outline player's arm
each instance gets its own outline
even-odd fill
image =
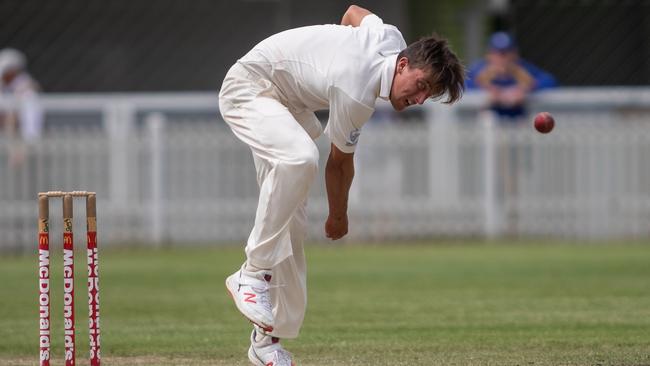
[[[328,238],[335,240],[339,239],[348,233],[348,221],[347,212],[348,196],[354,174],[354,153],[345,153],[340,150],[333,144],[331,144],[331,149],[326,166],[325,175],[325,180],[329,206],[329,214],[325,226],[325,233]]]
[[[358,27],[364,17],[373,13],[368,10],[364,8],[360,7],[356,5],[351,5],[344,14],[341,21],[341,25],[345,26],[350,25],[354,27]]]

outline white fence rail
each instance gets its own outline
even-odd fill
[[[461,104],[451,107],[432,104],[408,121],[381,123],[373,120],[364,128],[356,157],[357,171],[350,198],[350,239],[370,240],[450,236],[543,236],[563,238],[646,238],[650,235],[650,128],[650,89],[563,89],[538,96],[532,105],[533,110],[548,110],[556,116],[557,129],[547,136],[536,133],[527,122],[518,127],[505,127],[482,109],[482,95],[467,95]],[[47,129],[39,145],[32,148],[21,167],[8,166],[9,141],[0,138],[0,248],[32,248],[36,235],[36,192],[49,190],[92,190],[98,193],[98,224],[101,241],[108,243],[185,243],[245,241],[252,224],[257,198],[255,174],[249,149],[235,138],[218,115],[216,94],[160,94],[152,95],[44,95]],[[319,179],[311,193],[310,210],[312,239],[323,239],[322,226],[327,210],[323,181]],[[52,235],[60,233],[61,219],[55,203],[51,209]],[[321,168],[328,154],[328,143],[323,137],[317,141],[321,150]],[[78,220],[77,232],[83,232],[82,220]],[[85,214],[80,204],[79,217]]]

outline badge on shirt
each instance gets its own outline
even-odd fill
[[[351,131],[349,136],[347,140],[346,141],[346,146],[353,146],[357,144],[360,135],[360,131],[359,129],[355,129]]]

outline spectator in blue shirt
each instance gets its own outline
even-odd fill
[[[513,119],[525,116],[526,112],[526,99],[531,92],[556,86],[557,82],[551,74],[522,59],[519,55],[516,43],[513,37],[505,32],[496,32],[489,38],[488,50],[484,59],[474,64],[470,68],[466,85],[467,89],[483,89],[488,93],[491,108],[498,116]]]

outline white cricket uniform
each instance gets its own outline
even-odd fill
[[[3,84],[0,80],[0,98],[7,96],[13,96],[17,104],[17,115],[19,126],[19,130],[22,140],[29,143],[36,141],[41,137],[43,125],[43,109],[40,102],[38,92],[38,85],[27,72],[22,72],[14,78],[10,84]],[[0,113],[0,119],[2,118]]]
[[[394,75],[398,53],[407,46],[397,27],[385,24],[376,14],[364,17],[359,27],[335,25],[316,25],[288,30],[272,36],[258,44],[229,70],[222,85],[219,102],[221,114],[236,136],[250,146],[253,153],[260,193],[254,226],[246,246],[247,261],[255,267],[273,270],[272,284],[280,286],[271,290],[275,327],[272,335],[282,338],[296,338],[303,321],[306,305],[306,269],[303,246],[307,225],[306,206],[309,190],[318,170],[318,151],[314,141],[324,131],[313,111],[329,109],[329,120],[324,132],[333,144],[346,153],[354,152],[363,124],[371,117],[377,98],[388,99]]]

